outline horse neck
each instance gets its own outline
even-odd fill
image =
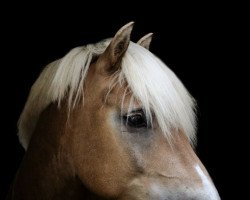
[[[85,197],[90,194],[88,192],[77,178],[74,172],[73,160],[70,155],[70,147],[68,147],[66,141],[70,139],[67,135],[65,128],[67,121],[67,109],[65,105],[59,110],[56,105],[50,105],[41,115],[34,133],[31,139],[30,143],[20,167],[17,173],[11,193],[12,199],[79,199]]]

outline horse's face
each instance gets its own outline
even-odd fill
[[[184,133],[180,130],[173,129],[171,141],[162,133],[153,115],[152,122],[147,122],[143,108],[139,102],[133,102],[133,107],[131,110],[131,94],[125,82],[122,86],[118,84],[110,89],[110,86],[113,79],[113,74],[120,68],[120,61],[128,46],[129,42],[129,37],[132,27],[131,23],[118,32],[105,52],[96,61],[91,64],[84,86],[84,105],[75,110],[73,125],[72,146],[75,159],[76,173],[86,187],[94,193],[104,197],[114,197],[120,199],[219,199],[217,192],[206,170],[196,155]]]

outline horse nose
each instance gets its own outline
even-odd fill
[[[172,186],[172,188],[165,187],[157,184],[151,184],[149,191],[149,200],[153,199],[158,200],[207,200],[220,200],[220,198],[217,191],[214,186],[213,190],[206,190],[206,188],[191,186],[184,186],[186,185],[180,186]]]
[[[140,200],[142,199],[147,200],[220,200],[219,194],[213,184],[209,187],[191,184],[189,181],[184,181],[180,184],[180,180],[174,181],[176,180],[164,181],[159,181],[155,179],[141,178],[143,179],[138,179],[133,181],[130,185],[128,189],[122,196],[121,200],[125,199]]]

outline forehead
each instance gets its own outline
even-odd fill
[[[102,97],[103,104],[108,106],[119,107],[125,110],[141,108],[142,106],[141,102],[134,97],[133,93],[126,82],[125,82],[122,84],[118,83],[112,86],[113,85],[110,85],[103,90]]]

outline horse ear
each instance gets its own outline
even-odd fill
[[[100,61],[104,61],[105,62],[104,66],[102,64],[102,68],[104,67],[104,71],[107,72],[112,72],[116,71],[119,67],[119,65],[118,64],[121,59],[128,48],[130,42],[130,38],[131,32],[133,28],[134,22],[130,22],[122,27],[123,28],[120,28],[111,41],[109,45],[106,49],[104,53],[100,56],[98,60]],[[103,72],[103,69],[101,69],[102,70]]]
[[[149,50],[150,44],[152,39],[153,33],[150,33],[146,35],[140,39],[137,43],[138,44],[143,47]]]

